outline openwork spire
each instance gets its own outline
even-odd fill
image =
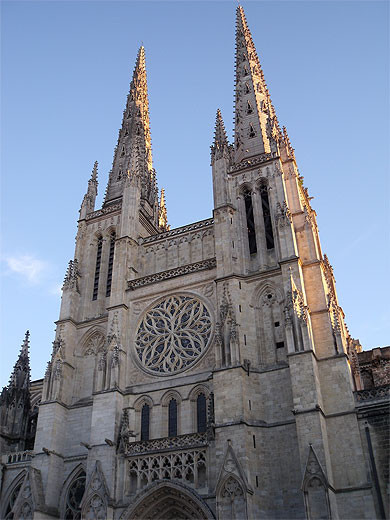
[[[222,157],[227,153],[228,154],[229,149],[229,145],[227,136],[222,116],[220,109],[217,110],[215,127],[214,140],[213,144],[211,147],[211,152],[212,160],[220,159]]]
[[[246,19],[243,8],[239,5],[236,12],[236,54],[235,61],[236,81],[235,104],[235,161],[238,162],[250,157],[263,153],[270,153],[272,149],[272,141],[278,138],[281,134],[264,76]]]
[[[30,373],[29,350],[29,338],[30,334],[28,329],[25,334],[25,337],[20,350],[19,356],[14,366],[13,371],[11,375],[8,387],[10,389],[15,388],[19,389],[24,388],[28,388],[30,381]]]
[[[144,47],[141,46],[138,53],[125,109],[123,115],[122,126],[119,132],[118,143],[115,150],[112,170],[110,174],[105,200],[105,204],[109,203],[122,196],[123,186],[127,171],[140,176],[142,189],[141,198],[149,203],[151,207],[156,206],[158,197],[155,172],[152,163],[152,159],[147,82]]]
[[[167,211],[165,199],[165,191],[163,187],[161,190],[161,194],[159,206],[159,227],[160,231],[167,231],[171,228],[168,224]]]

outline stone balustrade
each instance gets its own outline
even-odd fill
[[[124,445],[124,453],[126,456],[130,456],[163,451],[171,451],[206,446],[208,443],[208,438],[207,433],[194,433],[190,434],[186,434],[174,437],[167,437],[143,441],[129,442]]]
[[[361,403],[366,401],[381,400],[389,400],[390,396],[390,384],[381,386],[354,392],[356,402]]]

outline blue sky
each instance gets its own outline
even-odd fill
[[[78,211],[94,161],[99,160],[99,206],[102,200],[138,48],[142,42],[146,48],[153,156],[160,186],[166,189],[169,222],[172,228],[212,216],[212,195],[209,147],[212,141],[216,108],[221,108],[230,139],[232,135],[234,68],[234,27],[236,2],[222,1],[130,2],[79,1],[23,2],[2,0],[1,7],[2,138],[1,147],[2,246],[1,251],[2,356],[0,385],[6,384],[27,327],[31,332],[32,377],[42,377],[51,349],[60,300],[59,291],[69,259],[73,258]],[[317,212],[322,246],[334,267],[339,297],[351,334],[360,339],[366,349],[389,343],[388,223],[389,120],[389,3],[384,1],[271,1],[242,2],[278,116],[287,127],[299,166]]]

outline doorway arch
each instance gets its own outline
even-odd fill
[[[167,480],[152,484],[143,490],[136,498],[134,503],[128,507],[121,517],[121,520],[160,520],[162,517],[165,520],[215,520],[215,517],[208,506],[197,493],[185,486],[179,483],[175,483]]]

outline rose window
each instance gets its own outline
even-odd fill
[[[212,322],[209,311],[203,303],[195,297],[180,295],[175,295],[162,300],[145,314],[138,328],[135,344],[136,352],[139,360],[146,369],[154,373],[163,374],[169,374],[181,371],[193,365],[205,351],[209,343],[212,332]]]

